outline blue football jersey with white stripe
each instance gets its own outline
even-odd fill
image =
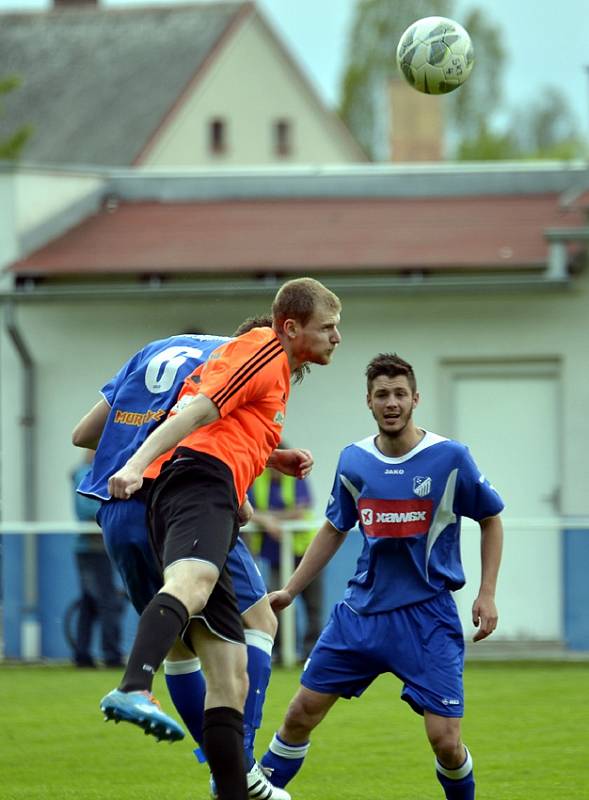
[[[358,613],[377,613],[420,602],[444,590],[461,588],[465,581],[460,555],[460,522],[463,515],[478,521],[501,512],[504,504],[497,492],[480,472],[465,445],[427,431],[424,437],[413,450],[401,457],[387,457],[379,451],[372,436],[348,446],[341,453],[326,514],[333,526],[344,533],[358,524],[364,540],[354,576],[349,581],[344,600]]]
[[[109,477],[125,464],[156,426],[164,420],[175,402],[184,380],[221,345],[229,341],[229,337],[202,335],[178,335],[150,343],[128,360],[114,377],[101,389],[101,393],[109,405],[110,411],[95,456],[91,470],[78,487],[79,493],[105,500],[110,498],[107,485]]]

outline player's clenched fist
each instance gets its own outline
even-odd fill
[[[295,448],[275,449],[267,461],[267,466],[278,470],[284,474],[303,479],[309,475],[313,467],[314,461],[311,451],[305,449]]]
[[[314,460],[311,451],[304,449],[299,449],[296,451],[298,454],[298,465],[295,477],[302,479],[306,478],[310,474],[314,464]]]
[[[282,589],[270,593],[269,598],[270,604],[274,612],[278,612],[281,611],[287,607],[293,602],[293,598],[289,591]]]
[[[121,469],[111,476],[108,482],[108,489],[111,496],[123,500],[127,499],[142,486],[143,480],[142,473],[138,470],[128,465],[124,465]]]

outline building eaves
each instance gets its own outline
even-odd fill
[[[343,198],[420,198],[473,196],[477,195],[496,196],[580,192],[589,187],[589,170],[585,162],[571,163],[564,166],[559,162],[462,162],[435,164],[315,166],[248,167],[227,169],[207,168],[172,170],[168,169],[103,171],[110,192],[128,200],[186,201],[191,200]]]

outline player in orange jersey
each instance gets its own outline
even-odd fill
[[[339,299],[318,281],[305,277],[288,282],[279,289],[272,307],[273,329],[255,329],[219,348],[203,369],[198,396],[154,431],[122,469],[109,479],[110,494],[123,500],[141,487],[144,470],[156,457],[178,444],[173,457],[153,484],[149,514],[153,539],[164,568],[164,586],[143,612],[122,684],[100,702],[106,716],[133,722],[159,738],[175,739],[184,736],[180,726],[160,710],[150,693],[154,675],[177,636],[182,634],[186,643],[199,654],[208,680],[203,744],[220,800],[246,800],[248,794],[243,756],[243,705],[247,688],[246,659],[242,624],[225,558],[237,535],[238,510],[245,497],[247,488],[271,461],[269,457],[281,439],[292,374],[308,363],[327,365],[341,339],[338,329],[341,306]]]

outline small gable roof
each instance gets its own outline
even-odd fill
[[[53,164],[60,163],[123,166],[131,165],[179,96],[233,28],[254,9],[252,3],[220,2],[200,5],[129,8],[80,7],[37,13],[0,14],[0,77],[15,74],[22,78],[22,86],[2,98],[4,127],[8,135],[24,125],[32,125],[33,133],[23,153],[27,160]]]

